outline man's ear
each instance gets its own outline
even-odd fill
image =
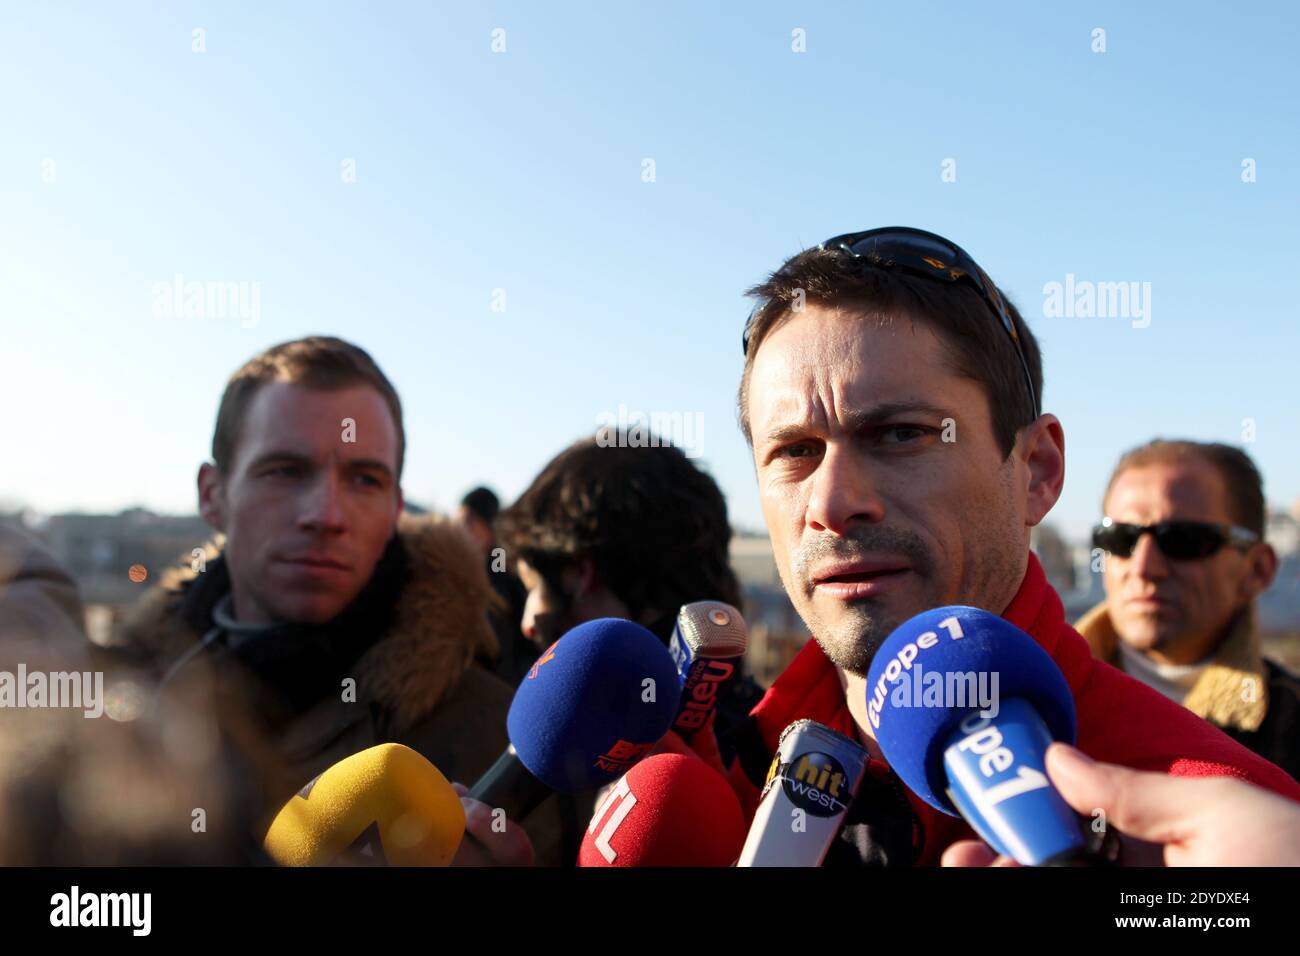
[[[1065,462],[1063,427],[1053,414],[1044,414],[1022,431],[1017,443],[1019,453],[1028,468],[1029,477],[1026,502],[1026,523],[1028,527],[1038,526],[1059,499],[1064,484]]]
[[[1260,542],[1253,546],[1245,556],[1250,566],[1242,584],[1242,597],[1244,601],[1252,600],[1267,589],[1272,584],[1278,569],[1278,557],[1272,546],[1265,542]]]
[[[604,586],[597,571],[593,559],[588,555],[584,555],[576,561],[574,565],[577,581],[577,588],[574,594],[575,597],[590,595]]]
[[[204,463],[200,467],[197,477],[197,481],[200,516],[215,530],[224,534],[226,520],[224,503],[225,499],[222,475],[213,463]]]

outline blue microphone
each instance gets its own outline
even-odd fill
[[[506,720],[510,744],[503,755],[471,789],[467,796],[506,810],[506,817],[517,820],[527,815],[551,792],[575,793],[596,788],[619,778],[666,735],[677,713],[681,689],[673,659],[662,642],[650,630],[627,620],[607,618],[584,622],[566,633],[540,656],[518,687]]]
[[[968,606],[948,606],[921,613],[898,627],[876,652],[867,679],[867,716],[886,761],[911,790],[939,811],[963,817],[992,848],[1026,866],[1068,864],[1087,860],[1092,850],[1079,818],[1052,785],[1045,771],[1045,752],[1052,741],[1075,742],[1076,718],[1072,694],[1056,663],[1029,635],[996,614]]]

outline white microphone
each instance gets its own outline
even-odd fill
[[[736,866],[745,867],[776,866],[819,867],[840,830],[864,779],[869,756],[866,749],[846,737],[812,720],[798,720],[782,731],[753,822]]]

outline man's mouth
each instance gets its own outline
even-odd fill
[[[854,600],[878,596],[897,587],[911,571],[910,567],[896,560],[882,561],[862,560],[832,564],[818,570],[813,576],[814,590],[844,600]]]
[[[1141,595],[1130,598],[1128,603],[1140,608],[1150,610],[1171,607],[1174,603],[1168,596],[1157,594],[1150,594],[1148,595]]]
[[[285,557],[282,562],[291,566],[300,571],[311,574],[326,574],[351,571],[351,565],[337,558],[325,555],[304,554]]]

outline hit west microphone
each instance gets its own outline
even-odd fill
[[[575,793],[602,786],[622,775],[664,736],[677,712],[680,689],[672,658],[661,640],[641,625],[622,619],[607,618],[584,622],[566,633],[540,656],[517,689],[506,720],[510,746],[467,795],[501,810],[511,819],[520,820],[552,792]]]
[[[735,607],[720,601],[699,601],[681,606],[668,647],[681,683],[681,704],[672,728],[682,737],[689,738],[705,724],[739,667],[747,646],[747,630],[744,619]]]
[[[1052,785],[1045,771],[1045,752],[1052,741],[1075,742],[1076,718],[1073,696],[1057,665],[1032,637],[999,616],[968,606],[948,606],[925,612],[903,623],[884,641],[873,660],[867,680],[867,716],[885,758],[907,787],[938,810],[963,817],[992,848],[1024,865],[1052,865],[1087,861],[1090,845],[1077,816]]]
[[[666,753],[649,756],[632,767],[610,790],[591,818],[579,855],[579,867],[728,867],[737,859],[745,838],[744,817],[738,798],[726,780],[697,757]]]
[[[365,865],[448,866],[455,855],[464,834],[465,816],[459,796],[439,771],[421,754],[402,744],[384,743],[354,754],[328,768],[290,799],[275,817],[264,840],[265,850],[281,866]]]
[[[784,866],[799,867],[819,867],[842,827],[865,776],[869,756],[865,748],[832,729],[810,720],[797,720],[782,732],[759,802],[737,865],[744,867]]]

